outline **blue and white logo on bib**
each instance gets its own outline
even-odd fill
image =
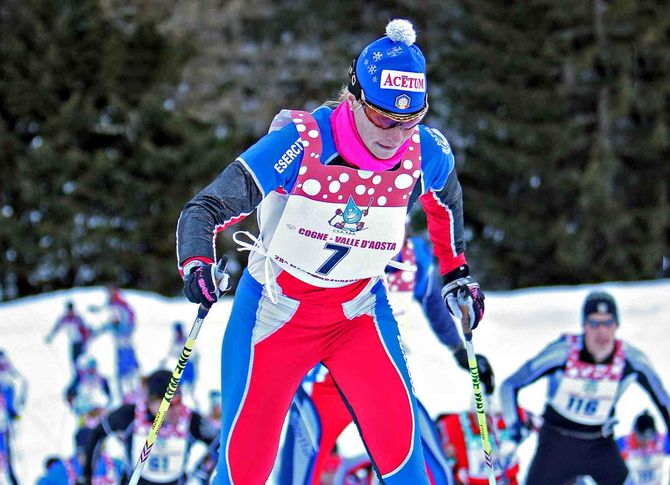
[[[373,201],[373,197],[371,197],[366,208],[364,209],[359,208],[350,195],[347,203],[344,209],[336,208],[335,215],[327,222],[331,226],[344,231],[352,233],[360,231],[366,228],[365,223],[362,219],[368,215],[370,207]]]

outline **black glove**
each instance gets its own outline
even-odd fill
[[[485,356],[480,354],[476,354],[477,361],[480,380],[485,388],[485,394],[490,395],[494,394],[495,386],[495,377],[491,366],[488,360]]]
[[[443,276],[443,286],[441,294],[450,313],[460,320],[462,313],[459,304],[463,305],[467,305],[469,316],[469,331],[474,330],[482,319],[484,314],[484,304],[485,296],[478,283],[473,280],[469,275],[469,269],[466,264]]]
[[[495,387],[495,377],[491,366],[487,358],[481,354],[475,354],[477,360],[478,370],[480,381],[485,387],[485,393],[489,395],[493,394]],[[469,372],[469,366],[467,352],[464,346],[460,346],[452,353],[456,361],[461,368]]]
[[[210,308],[229,288],[229,276],[225,270],[227,258],[223,257],[216,265],[211,263],[207,264],[196,259],[187,265],[188,274],[184,275],[184,294],[190,302],[202,304],[206,308]]]

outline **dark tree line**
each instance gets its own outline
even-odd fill
[[[175,222],[184,203],[267,129],[273,114],[283,107],[310,108],[336,96],[354,54],[379,35],[390,17],[412,18],[428,61],[431,110],[428,123],[443,130],[451,141],[464,190],[469,260],[488,288],[653,278],[666,274],[670,248],[670,135],[670,21],[661,3],[647,0],[494,2],[490,0],[361,3],[257,0],[218,2],[91,0],[6,0],[0,7],[0,206],[0,296],[2,300],[70,286],[111,283],[174,295],[181,288],[175,268]],[[220,250],[244,265],[227,234],[219,240]],[[243,223],[248,230],[255,226],[252,216]]]

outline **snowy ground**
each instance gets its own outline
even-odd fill
[[[592,286],[535,288],[521,291],[488,293],[486,318],[481,328],[475,332],[475,350],[488,356],[500,382],[562,332],[579,332],[580,307],[585,295],[593,288],[609,290],[618,301],[621,324],[619,336],[637,346],[647,354],[666,385],[670,387],[670,280],[652,282],[614,283]],[[101,305],[107,297],[103,288],[87,288],[52,293],[0,305],[0,347],[5,349],[14,365],[30,381],[27,406],[17,427],[15,460],[21,483],[33,483],[41,473],[45,457],[52,455],[68,455],[72,452],[74,420],[62,397],[70,376],[67,341],[63,332],[48,346],[43,340],[62,311],[66,300],[72,299],[89,323],[100,326],[105,320],[106,314],[87,312],[88,305]],[[439,344],[424,321],[419,306],[401,297],[395,303],[408,353],[408,360],[417,394],[432,415],[469,408],[471,399],[469,376],[456,367],[449,352]],[[181,298],[168,299],[147,292],[127,291],[126,296],[138,315],[138,326],[134,340],[143,373],[153,371],[168,350],[173,321],[182,320],[189,329],[196,308]],[[201,331],[196,347],[200,357],[200,369],[196,391],[198,402],[205,404],[210,389],[218,388],[220,344],[231,303],[229,299],[214,306]],[[636,414],[647,407],[658,417],[647,396],[637,386],[631,386],[619,404],[617,434],[627,433]],[[112,341],[108,336],[102,336],[90,347],[103,374],[111,375],[113,367]],[[520,404],[538,413],[542,410],[545,384],[541,381],[520,393]],[[364,451],[355,431],[347,428],[339,443],[345,455],[354,455]],[[519,449],[523,464],[527,465],[536,443],[532,437]]]

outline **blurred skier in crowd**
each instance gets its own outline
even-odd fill
[[[83,467],[86,447],[91,435],[91,429],[80,429],[75,436],[75,454],[66,460],[58,457],[50,457],[45,462],[45,474],[37,481],[37,485],[72,485],[83,483]],[[91,481],[91,485],[118,485],[122,483],[123,464],[122,460],[112,457],[104,451],[104,444],[98,452],[98,458]]]
[[[70,356],[72,368],[76,375],[76,368],[79,357],[85,352],[87,344],[92,334],[90,329],[88,328],[83,319],[76,311],[72,301],[67,301],[66,306],[65,313],[57,320],[55,325],[44,340],[49,344],[53,339],[61,330],[65,329],[70,343]]]
[[[485,461],[476,413],[471,410],[458,413],[448,413],[440,415],[436,420],[444,452],[451,463],[456,484],[461,485],[489,485],[488,467]],[[487,359],[482,356],[478,358],[478,366],[488,368],[490,378],[481,381],[486,400],[488,431],[492,452],[493,468],[497,485],[518,485],[519,462],[517,452],[518,444],[510,435],[501,412],[495,405],[495,381],[492,369]],[[525,412],[520,409],[520,415],[525,422],[530,422]]]
[[[517,392],[542,377],[549,378],[548,397],[543,417],[544,423],[540,432],[537,449],[527,475],[527,485],[562,485],[578,475],[590,475],[598,484],[621,485],[626,481],[628,470],[612,435],[616,403],[629,383],[636,381],[655,403],[665,422],[666,429],[670,429],[670,399],[661,381],[644,354],[633,346],[615,337],[620,323],[617,307],[614,298],[606,292],[593,292],[586,297],[582,310],[582,334],[562,336],[526,363],[501,385],[501,397],[507,424],[519,441],[527,429],[518,413]]]
[[[215,469],[218,459],[220,441],[218,433],[221,423],[221,393],[217,390],[211,390],[208,397],[209,405],[209,409],[206,418],[211,426],[217,430],[217,438],[209,445],[206,453],[198,463],[191,477],[200,481],[203,485],[208,484]]]
[[[205,418],[182,403],[179,389],[177,389],[138,483],[142,485],[151,485],[155,484],[172,485],[182,484],[186,477],[186,468],[192,443],[197,440],[203,442],[207,446],[217,438],[217,430],[211,426]],[[136,403],[126,404],[110,412],[92,432],[86,448],[86,455],[83,468],[83,483],[90,483],[98,447],[109,434],[116,433],[125,444],[126,462],[130,468],[126,470],[126,478],[129,478],[137,461],[172,375],[170,371],[158,370],[147,377],[145,387],[146,399],[139,399]]]
[[[28,387],[26,380],[13,366],[4,350],[0,349],[0,477],[4,478],[11,484],[19,483],[13,466],[13,445],[14,424],[19,418],[26,403]]]
[[[96,359],[84,355],[80,358],[80,362],[77,370],[77,374],[67,389],[65,396],[67,401],[77,418],[77,424],[78,428],[91,428],[98,425],[106,410],[112,402],[112,397],[110,388],[107,380],[98,372]]]
[[[322,480],[322,475],[327,465],[331,467],[336,459],[332,453],[339,435],[353,420],[347,403],[343,399],[335,382],[324,366],[318,366],[303,379],[303,388],[306,394],[303,400],[309,400],[315,411],[318,421],[314,425],[319,431],[320,439],[312,457],[304,452],[310,448],[285,445],[295,440],[294,434],[309,425],[300,420],[310,419],[310,415],[305,413],[305,404],[294,401],[297,405],[291,407],[287,439],[282,450],[282,467],[280,473],[280,485],[299,483],[318,485]],[[387,268],[386,282],[392,306],[394,295],[408,293],[420,304],[424,315],[438,339],[451,351],[457,364],[465,370],[469,371],[466,351],[457,329],[441,295],[441,280],[438,269],[434,264],[434,258],[430,242],[421,236],[406,237],[401,250],[394,260],[413,267],[409,269]],[[484,355],[477,355],[481,380],[492,387],[493,374]],[[444,475],[437,464],[431,474],[435,476]],[[354,467],[362,474],[363,462],[356,461]],[[296,467],[295,463],[310,463],[305,467]],[[299,474],[305,474],[304,478],[298,478]],[[425,447],[425,440],[422,435],[422,441]],[[424,450],[427,455],[431,450]]]
[[[110,333],[115,344],[116,364],[116,379],[117,391],[123,403],[133,402],[137,398],[140,385],[140,371],[133,346],[132,339],[136,324],[134,312],[131,307],[118,288],[114,286],[108,286],[108,300],[106,306],[111,316],[111,321],[104,325],[95,332],[95,338],[106,333]]]
[[[13,427],[13,421],[18,417],[10,409],[4,394],[0,391],[0,483],[8,483],[14,485],[18,484],[16,475],[14,471],[12,449]]]
[[[647,410],[635,418],[632,432],[626,436],[618,439],[617,443],[629,470],[632,485],[666,485],[663,481],[663,463],[666,455],[670,454],[670,442],[665,435],[657,431],[655,420]]]

